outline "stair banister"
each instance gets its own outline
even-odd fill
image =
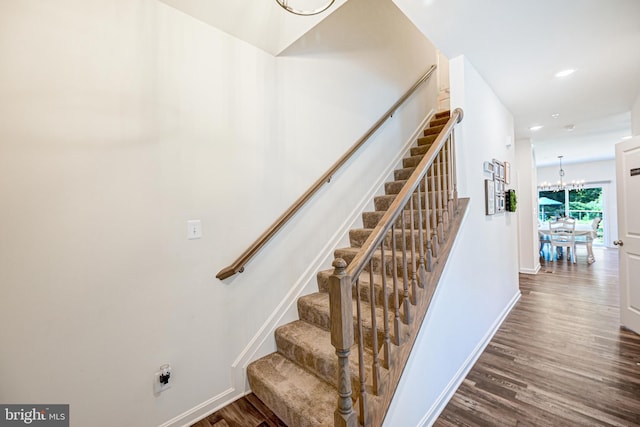
[[[433,163],[440,150],[451,134],[455,125],[461,121],[463,117],[463,113],[462,109],[458,108],[452,114],[451,118],[442,130],[439,135],[412,174],[405,185],[386,212],[380,220],[377,226],[362,246],[362,250],[357,254],[346,269],[346,275],[349,277],[357,277],[362,271],[366,265],[367,260],[371,258],[374,252],[386,234],[402,212],[400,208],[406,205],[418,186],[421,174],[427,167]]]
[[[351,374],[348,360],[350,351],[348,347],[353,345],[355,330],[359,357],[357,377],[360,381],[358,404],[358,425],[365,427],[379,427],[385,416],[375,408],[381,409],[378,402],[369,406],[369,394],[376,396],[386,412],[397,383],[387,384],[386,390],[379,390],[377,385],[380,375],[378,352],[375,304],[375,293],[373,284],[374,254],[380,250],[380,269],[383,280],[382,298],[387,302],[385,240],[390,232],[392,257],[393,295],[395,303],[394,328],[396,349],[405,344],[401,339],[401,327],[398,321],[398,294],[402,293],[403,301],[402,323],[416,331],[408,344],[411,348],[420,323],[412,324],[414,320],[421,322],[429,305],[430,297],[417,301],[418,285],[427,295],[436,288],[427,289],[427,271],[431,271],[430,241],[442,243],[448,242],[450,221],[458,214],[457,187],[453,131],[456,124],[463,119],[463,111],[458,108],[453,113],[391,204],[354,257],[348,264],[341,257],[334,260],[334,272],[330,279],[331,344],[335,347],[339,366],[337,374],[338,388],[338,401],[334,419],[334,427],[351,427],[356,422],[352,403]],[[372,344],[373,364],[370,371],[372,386],[369,391],[366,386],[363,353],[363,320],[360,310],[360,274],[369,266]],[[401,224],[402,288],[397,286],[396,225],[399,219]],[[390,361],[391,352],[387,346],[383,346],[383,367],[401,372],[406,361],[394,360],[395,368]],[[417,200],[419,244],[420,249],[416,252],[414,213],[414,195]],[[424,207],[427,224],[426,246],[428,262],[425,267],[422,216]],[[383,306],[385,340],[388,344],[388,309],[386,302]],[[406,212],[409,208],[411,243],[408,250],[406,240]],[[429,236],[430,209],[437,214],[437,224],[432,224],[433,235]],[[425,199],[423,207],[420,185],[424,182]],[[358,312],[354,320],[353,305],[354,293]],[[409,283],[411,283],[411,299],[409,299]],[[432,195],[431,209],[428,195]],[[408,263],[407,251],[412,257]],[[411,267],[411,279],[407,274]],[[419,268],[415,259],[419,257]],[[437,201],[432,200],[435,192]]]
[[[228,278],[237,273],[243,272],[245,266],[272,237],[311,199],[324,184],[329,182],[331,178],[364,144],[395,112],[420,86],[429,79],[437,67],[436,65],[432,65],[412,87],[404,93],[400,99],[389,108],[375,124],[337,161],[297,200],[253,243],[231,264],[218,272],[216,277],[221,280]]]

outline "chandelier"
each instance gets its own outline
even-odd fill
[[[323,12],[329,8],[333,4],[335,0],[276,0],[279,6],[280,6],[287,11],[296,15],[307,16],[315,15]]]
[[[585,180],[574,180],[569,183],[564,181],[565,172],[562,166],[562,161],[563,155],[558,156],[560,165],[559,172],[560,179],[555,185],[549,182],[545,182],[541,183],[538,187],[540,191],[552,191],[556,192],[568,190],[581,190],[584,188]]]

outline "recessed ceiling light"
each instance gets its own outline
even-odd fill
[[[622,140],[627,140],[632,138],[632,136],[630,135],[623,137]]]
[[[550,116],[555,119],[559,118],[560,114],[558,113],[554,113]]]
[[[572,74],[577,70],[573,69],[565,69],[567,70],[563,70],[555,74],[556,77],[564,77],[568,76]]]
[[[543,126],[541,125],[535,125],[528,128],[532,131],[537,131],[543,128]]]

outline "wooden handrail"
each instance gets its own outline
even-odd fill
[[[391,108],[387,110],[379,120],[337,161],[298,199],[246,250],[233,263],[219,271],[216,276],[218,279],[222,280],[244,271],[244,267],[271,238],[289,221],[322,186],[330,181],[332,176],[336,173],[387,120],[392,117],[395,112],[424,82],[428,80],[437,67],[436,65],[432,65],[424,75],[408,90],[402,96]]]
[[[431,146],[394,200],[367,239],[362,245],[360,250],[354,258],[349,264],[346,271],[347,276],[353,278],[357,278],[374,252],[398,217],[420,183],[421,174],[433,163],[438,153],[451,134],[456,124],[462,120],[463,116],[463,109],[457,108],[451,115],[449,120]]]

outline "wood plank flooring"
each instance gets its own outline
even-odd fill
[[[263,404],[256,396],[252,393],[237,400],[195,424],[190,427],[288,427]]]
[[[520,275],[521,299],[505,321],[434,425],[438,427],[465,426],[537,426],[640,426],[640,337],[619,327],[618,255],[616,250],[594,248],[597,263],[586,265],[586,258],[579,252],[578,265],[566,262],[544,263],[538,275]],[[248,395],[197,423],[192,427],[287,427],[253,395]]]
[[[596,249],[596,263],[589,266],[581,257],[577,265],[565,261],[544,263],[539,275],[520,275],[521,299],[505,321],[434,425],[438,427],[463,426],[640,426],[640,337],[619,327],[618,255],[616,250]]]

